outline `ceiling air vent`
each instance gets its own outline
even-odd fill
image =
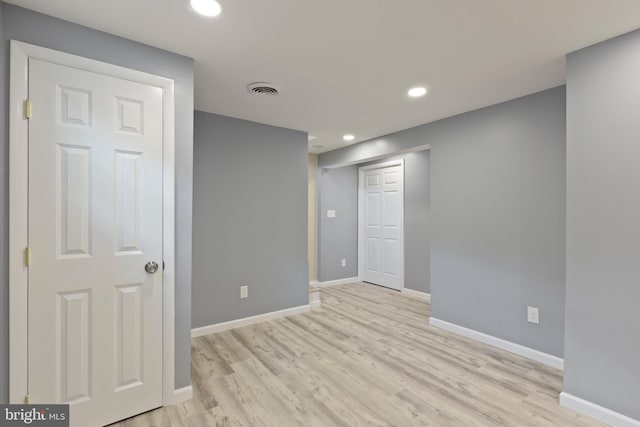
[[[256,82],[248,85],[247,88],[248,92],[252,94],[267,96],[275,96],[279,94],[279,90],[276,86],[271,83],[263,82]]]

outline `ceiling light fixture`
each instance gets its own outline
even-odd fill
[[[343,138],[344,141],[351,141],[355,139],[355,136],[350,134],[346,134],[348,135],[344,135]]]
[[[219,3],[215,0],[190,0],[190,4],[192,9],[196,12],[204,16],[211,17],[218,16],[221,12],[221,7]]]
[[[423,96],[427,93],[427,89],[423,87],[413,87],[415,88],[411,88],[408,92],[408,95],[415,98]]]

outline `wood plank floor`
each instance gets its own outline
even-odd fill
[[[355,283],[321,289],[322,307],[311,312],[198,338],[192,340],[192,380],[195,399],[175,406],[158,409],[113,425],[120,427],[161,426],[473,426],[599,426],[603,424],[559,406],[558,396],[562,388],[562,371],[429,326],[430,305],[423,300],[373,285]]]

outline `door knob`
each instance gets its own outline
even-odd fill
[[[154,261],[150,261],[152,262],[148,262],[145,266],[145,270],[146,272],[151,274],[155,273],[158,269],[158,264]]]

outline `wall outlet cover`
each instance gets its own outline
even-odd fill
[[[248,296],[248,286],[241,286],[240,289],[240,295],[241,299],[243,298],[247,298]]]
[[[536,307],[527,307],[527,318],[528,322],[536,324],[539,324],[539,309]]]

